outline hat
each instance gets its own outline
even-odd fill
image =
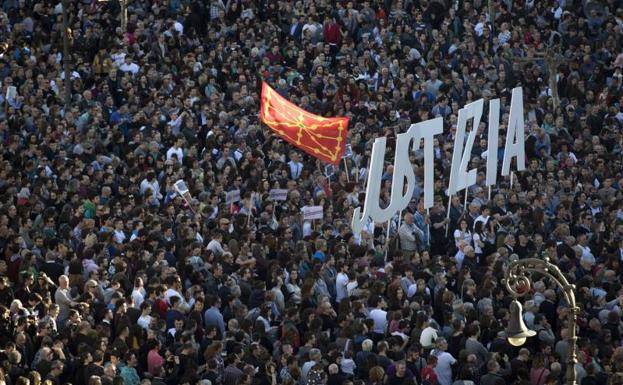
[[[221,218],[219,221],[219,224],[223,225],[227,225],[231,223],[230,222],[229,219],[225,218]]]

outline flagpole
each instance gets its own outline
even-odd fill
[[[388,253],[389,249],[390,235],[391,223],[392,219],[390,218],[387,223],[387,230],[385,244],[385,261],[387,261]]]
[[[467,208],[468,191],[468,187],[466,187],[465,190],[465,194],[464,203],[463,212],[465,212]]]
[[[346,158],[343,158],[346,174],[347,180],[347,182],[350,182],[350,179],[348,167]]]
[[[511,171],[510,176],[510,187],[509,192],[511,192],[513,187],[514,171]]]
[[[426,209],[428,221],[427,226],[427,246],[430,247],[430,223],[429,208]]]
[[[492,187],[490,184],[488,187],[488,200],[487,198],[488,202],[492,199],[491,198]]]
[[[452,195],[450,195],[449,198],[448,203],[448,207],[446,219],[448,219],[448,221],[446,224],[445,236],[447,237],[448,235],[450,219],[451,203],[452,199]]]

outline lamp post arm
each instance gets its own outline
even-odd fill
[[[528,258],[511,262],[506,269],[504,283],[508,291],[516,297],[524,295],[530,291],[531,285],[531,279],[524,273],[529,272],[535,272],[546,276],[554,281],[564,294],[565,299],[569,307],[568,321],[569,339],[569,350],[567,360],[566,384],[571,385],[576,385],[576,376],[575,365],[577,361],[576,345],[577,341],[576,330],[576,322],[579,309],[577,308],[575,296],[575,286],[570,284],[557,265],[550,263],[548,259]]]

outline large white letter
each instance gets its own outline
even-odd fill
[[[449,185],[449,196],[476,183],[477,169],[472,169],[467,172],[467,166],[471,158],[471,152],[476,135],[476,132],[481,120],[484,104],[484,100],[480,99],[467,105],[459,111],[452,161]],[[467,121],[473,117],[472,129],[465,144],[465,150],[463,145]]]
[[[441,117],[411,125],[409,131],[414,130],[415,142],[415,148],[416,152],[423,138],[424,144],[424,207],[428,209],[433,206],[434,202],[434,136],[443,132],[443,120]]]
[[[512,157],[517,157],[517,171],[521,171],[525,170],[525,131],[524,122],[523,99],[522,87],[515,87],[512,91],[511,107],[507,129],[503,163],[502,168],[501,175],[506,176],[510,174],[510,165]]]
[[[407,132],[397,135],[390,204],[385,208],[380,208],[379,201],[381,183],[384,167],[384,160],[386,148],[386,137],[377,138],[374,143],[372,151],[370,170],[367,181],[366,196],[363,211],[359,207],[354,210],[351,226],[354,233],[358,234],[367,223],[368,219],[372,219],[376,223],[387,222],[397,213],[407,207],[413,195],[415,188],[415,175],[409,159],[410,151],[419,148],[421,139],[424,140],[425,179],[424,183],[425,195],[425,207],[432,207],[434,190],[433,184],[434,170],[433,136],[443,131],[442,118],[435,119],[411,125]]]
[[[361,208],[357,207],[354,211],[351,226],[354,233],[359,234],[370,218],[374,219],[378,215],[384,215],[383,211],[379,206],[378,200],[380,195],[380,189],[384,166],[384,162],[386,147],[386,137],[381,137],[376,139],[373,145],[371,156],[370,168],[367,180],[366,194],[363,213],[361,213]],[[392,209],[391,206],[384,210]]]
[[[500,99],[492,99],[489,104],[488,140],[487,157],[486,186],[496,185],[497,174],[498,152],[499,121]]]

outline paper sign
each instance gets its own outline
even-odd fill
[[[189,190],[183,180],[179,180],[175,182],[174,187],[177,192],[182,196],[185,195],[183,194],[189,191]]]
[[[301,212],[303,213],[304,219],[304,220],[323,219],[323,207],[321,206],[305,206],[301,208]]]
[[[344,158],[350,158],[353,156],[352,145],[350,144],[346,144],[345,147]]]
[[[6,100],[14,100],[17,94],[17,90],[15,86],[8,86],[6,94]]]
[[[238,189],[236,190],[232,190],[226,193],[226,204],[229,205],[240,201],[240,190]]]
[[[269,199],[275,201],[283,201],[287,200],[288,193],[288,189],[271,189],[269,192]]]
[[[331,178],[335,173],[335,167],[331,164],[325,166],[325,175],[327,178]]]
[[[193,210],[191,205],[192,197],[188,188],[183,180],[179,180],[174,183],[174,188],[179,195],[183,198],[188,206]]]

